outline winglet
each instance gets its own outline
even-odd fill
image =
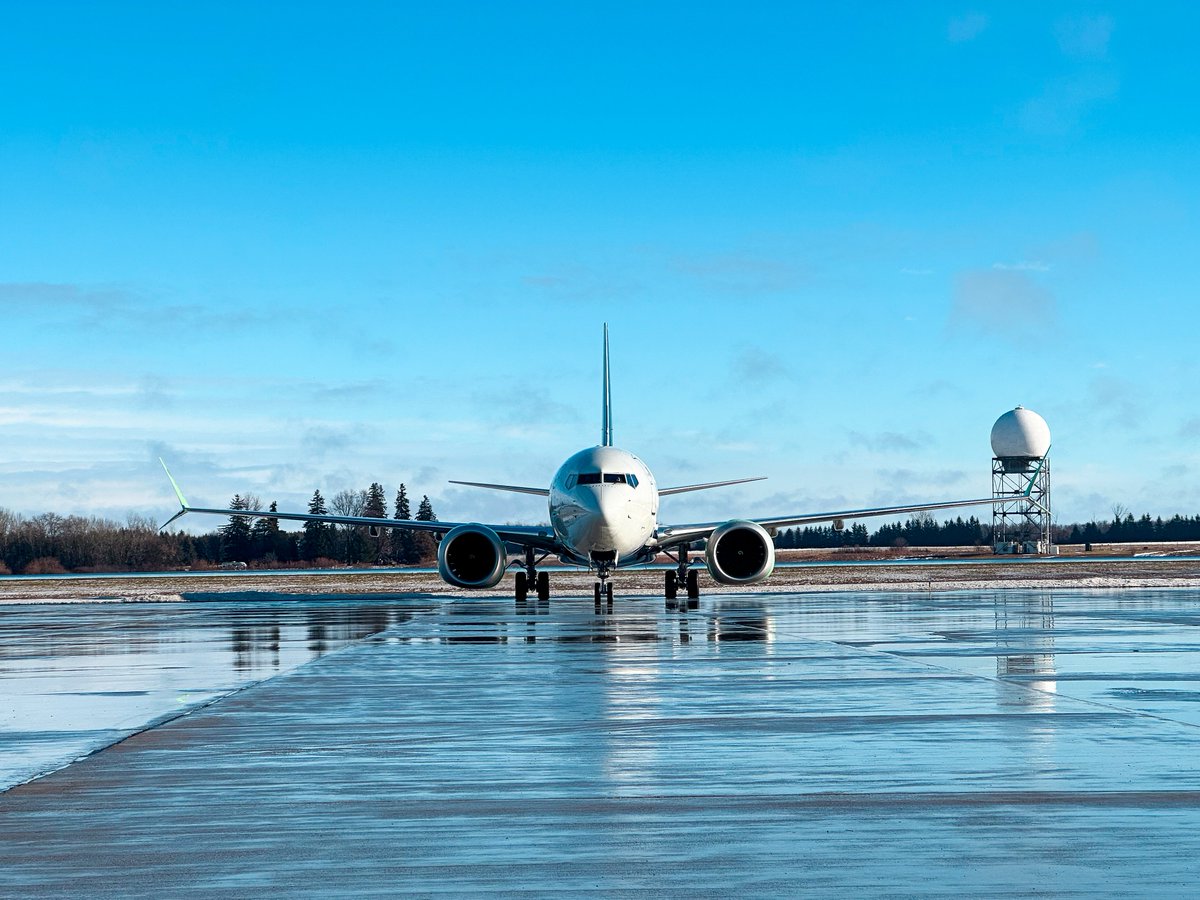
[[[1046,461],[1049,451],[1048,446],[1046,453],[1040,460],[1031,477],[1023,494],[1023,497],[1030,498],[1037,479]]]
[[[189,506],[180,488],[170,472],[165,462],[159,457],[159,461],[170,482],[181,507],[180,511],[173,516],[158,529],[163,531],[166,527],[189,511]]]

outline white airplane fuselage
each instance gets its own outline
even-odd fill
[[[577,557],[576,562],[607,561],[618,565],[631,561],[641,553],[656,531],[659,495],[654,477],[644,462],[630,452],[611,446],[596,446],[575,453],[557,471],[550,486],[548,502],[550,521],[558,540]]]

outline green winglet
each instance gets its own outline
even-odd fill
[[[1030,477],[1029,482],[1023,494],[1026,498],[1030,497],[1037,478],[1047,459],[1050,448],[1048,446],[1046,453],[1041,459],[1032,476]]]
[[[165,462],[159,457],[159,461],[163,468],[173,488],[177,498],[183,511],[188,510],[188,504],[180,488],[171,474]]]

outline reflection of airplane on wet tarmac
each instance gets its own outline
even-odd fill
[[[751,478],[659,489],[647,465],[634,454],[613,446],[609,365],[608,330],[604,328],[602,441],[599,445],[579,451],[562,464],[548,488],[473,482],[452,482],[482,488],[548,497],[549,526],[519,526],[401,520],[405,529],[432,532],[441,536],[438,551],[438,572],[447,583],[464,588],[492,588],[500,582],[509,567],[516,568],[515,593],[520,601],[533,589],[541,601],[549,598],[549,573],[537,567],[552,554],[564,563],[595,570],[594,601],[612,600],[611,571],[652,562],[663,552],[677,564],[665,573],[665,596],[672,604],[682,586],[692,607],[699,596],[698,569],[691,565],[687,550],[692,543],[706,539],[705,566],[718,583],[743,586],[765,580],[775,568],[772,535],[781,527],[830,522],[840,530],[845,519],[892,515],[991,504],[1012,500],[1007,497],[916,504],[681,525],[658,524],[659,497],[760,480]],[[320,522],[369,527],[397,527],[397,519],[189,507],[174,478],[170,479],[182,509],[162,527],[188,512]],[[522,550],[510,561],[509,546]]]

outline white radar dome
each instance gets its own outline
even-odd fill
[[[991,444],[995,458],[1040,458],[1045,456],[1049,449],[1051,441],[1050,430],[1045,420],[1033,411],[1019,406],[1005,413],[995,422],[991,432]]]

